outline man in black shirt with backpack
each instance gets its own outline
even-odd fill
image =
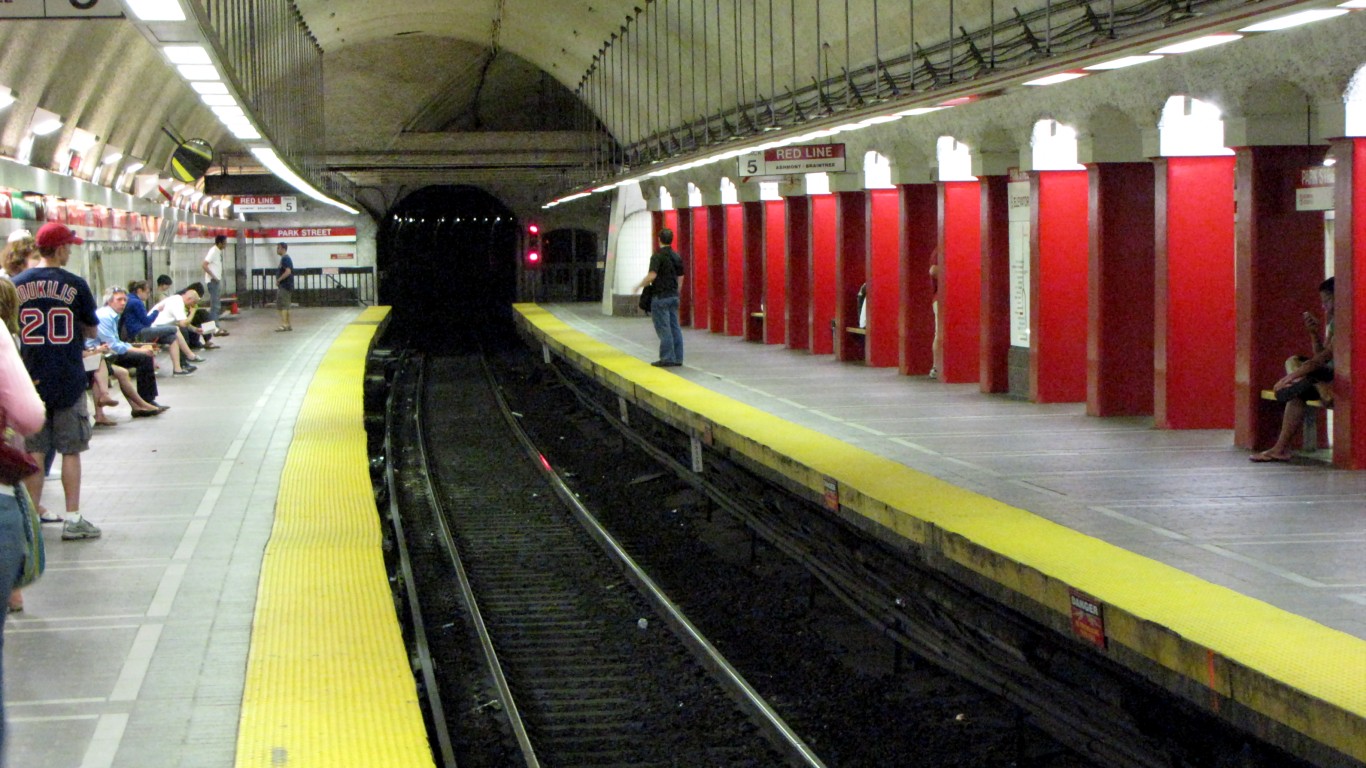
[[[651,286],[653,295],[650,311],[655,329],[660,341],[659,359],[651,364],[658,367],[677,367],[683,364],[684,345],[679,319],[680,293],[684,279],[684,264],[680,255],[672,249],[673,233],[669,228],[662,228],[657,237],[661,247],[651,256],[649,271],[639,287]]]

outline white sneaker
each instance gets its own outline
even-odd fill
[[[74,540],[99,538],[101,535],[101,530],[83,517],[79,521],[73,522],[69,520],[64,523],[62,535],[62,539],[67,540]]]

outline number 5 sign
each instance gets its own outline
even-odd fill
[[[752,152],[738,156],[738,175],[744,177],[748,177],[764,175],[764,171],[765,165],[763,152]]]

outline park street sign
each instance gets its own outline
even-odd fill
[[[238,213],[262,213],[277,212],[290,213],[298,211],[297,196],[233,196],[234,211]]]
[[[792,175],[815,173],[843,172],[845,168],[845,145],[841,144],[799,145],[770,149],[760,152],[747,153],[738,157],[738,174],[743,177]]]

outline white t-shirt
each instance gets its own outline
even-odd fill
[[[168,296],[153,307],[158,313],[152,325],[153,327],[168,326],[186,320],[188,316],[184,299],[182,295],[177,293]]]
[[[215,281],[221,279],[222,250],[215,244],[208,251],[203,261],[203,269],[206,280],[211,281]]]

